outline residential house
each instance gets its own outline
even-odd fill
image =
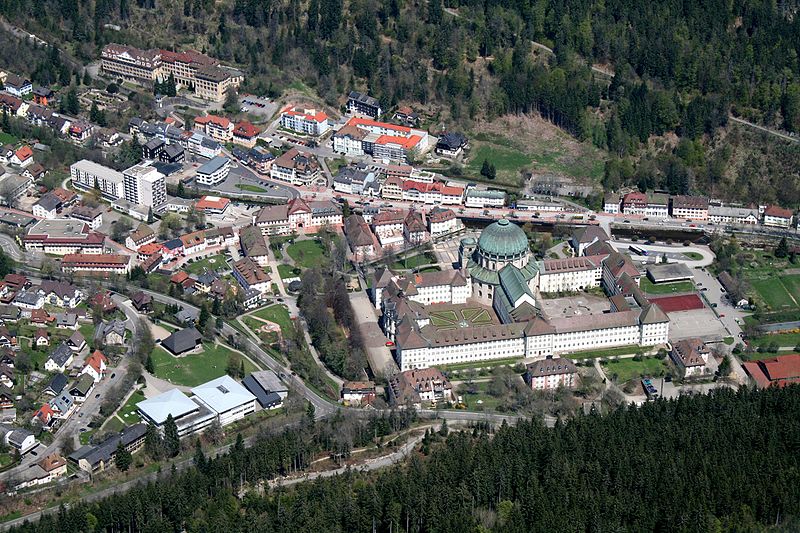
[[[42,429],[48,432],[57,419],[58,419],[57,414],[53,408],[48,403],[44,403],[34,414],[31,420],[32,423],[41,425]]]
[[[417,246],[426,241],[427,237],[427,227],[423,219],[423,214],[412,209],[405,217],[403,225],[403,234],[407,242],[412,246]]]
[[[86,360],[83,368],[79,374],[85,374],[91,377],[95,383],[101,381],[105,374],[108,361],[105,355],[100,350],[95,350]]]
[[[75,207],[68,213],[67,217],[84,222],[88,225],[90,229],[95,230],[99,229],[103,222],[103,218],[102,215],[105,209],[101,206],[91,207],[84,205],[80,205]]]
[[[38,328],[34,336],[34,343],[36,347],[46,346],[50,346],[50,341],[49,337],[48,330],[44,328]]]
[[[0,410],[10,409],[14,408],[14,394],[11,388],[5,385],[0,385]]]
[[[62,373],[56,373],[51,379],[45,388],[44,393],[49,395],[54,396],[60,395],[66,386],[68,382],[67,376]]]
[[[135,309],[140,313],[146,314],[152,312],[153,308],[153,302],[152,297],[148,294],[144,293],[143,291],[139,291],[131,297],[131,302]]]
[[[255,261],[258,265],[263,267],[268,265],[269,259],[269,252],[267,244],[261,229],[255,226],[247,226],[241,229],[239,235],[241,248],[245,256]]]
[[[249,257],[246,257],[234,263],[232,272],[234,277],[241,286],[245,292],[252,290],[257,291],[263,295],[271,290],[271,277],[266,273],[262,267]]]
[[[344,405],[349,406],[360,406],[372,404],[376,396],[376,388],[374,382],[370,381],[345,381],[342,386],[341,395],[341,399]]]
[[[436,153],[448,157],[454,158],[459,156],[468,146],[468,140],[463,134],[456,132],[446,132],[439,137],[436,146]]]
[[[31,81],[15,74],[9,73],[6,78],[4,85],[5,91],[16,97],[21,98],[26,95],[31,93],[33,91],[33,87]]]
[[[48,192],[41,197],[33,206],[32,212],[35,217],[47,219],[53,219],[57,217],[58,212],[62,206],[62,202],[55,194]]]
[[[789,209],[785,209],[777,206],[771,205],[764,210],[763,225],[771,227],[787,228],[791,226],[794,215],[793,211]]]
[[[50,101],[54,99],[55,93],[48,87],[37,86],[32,89],[33,97],[33,101],[37,104],[45,106],[49,105]]]
[[[420,118],[418,113],[414,112],[412,108],[408,106],[400,106],[394,113],[393,119],[403,125],[410,127],[418,127]]]
[[[387,386],[388,396],[391,404],[400,407],[410,404],[417,408],[421,407],[423,403],[436,404],[440,402],[448,402],[453,400],[452,386],[449,381],[437,368],[430,367],[425,369],[415,369],[402,372],[390,377]]]
[[[76,313],[69,312],[65,313],[57,313],[53,316],[56,328],[65,329],[69,329],[76,330],[78,327],[78,316]]]
[[[429,233],[434,237],[448,234],[457,230],[460,226],[460,222],[455,213],[450,209],[438,207],[434,207],[427,215],[428,229]]]
[[[98,324],[96,328],[94,337],[95,345],[120,345],[124,344],[125,332],[125,322],[117,319]]]
[[[84,338],[80,331],[75,331],[65,342],[68,347],[74,352],[79,352],[87,345]]]
[[[16,150],[10,161],[11,164],[14,164],[24,168],[34,163],[34,156],[33,151],[31,147],[27,145],[22,146]]]
[[[253,148],[256,144],[256,142],[261,130],[245,119],[235,124],[232,135],[233,135],[232,139],[233,143],[249,148]]]
[[[570,360],[558,357],[553,359],[549,357],[527,365],[527,370],[525,376],[525,382],[534,390],[551,390],[561,387],[568,388],[572,388],[576,385],[578,373],[577,367]]]
[[[710,352],[702,339],[696,338],[690,338],[675,342],[670,353],[672,359],[678,369],[684,377],[696,376],[704,374],[709,371],[707,365]]]
[[[81,403],[88,399],[95,386],[95,381],[91,375],[87,373],[82,373],[79,378],[68,391],[76,403]]]
[[[192,327],[188,327],[181,330],[176,331],[161,341],[161,345],[174,355],[178,355],[194,349],[202,343],[202,336],[196,328]]]
[[[17,339],[15,335],[9,331],[5,325],[0,325],[0,347],[11,347],[17,345]]]
[[[11,388],[14,386],[14,370],[10,367],[6,365],[0,364],[0,385]]]
[[[45,304],[66,308],[74,308],[78,306],[83,299],[83,292],[76,286],[66,282],[59,281],[43,280],[39,287],[38,292],[44,296]]]
[[[606,242],[610,240],[610,238],[603,228],[599,226],[584,226],[574,231],[570,241],[571,246],[575,251],[575,255],[580,256],[585,255],[586,249],[596,242]]]
[[[74,352],[68,344],[62,342],[49,356],[45,363],[44,367],[46,371],[63,373],[74,360]]]
[[[141,423],[126,427],[118,434],[111,435],[98,445],[87,445],[82,447],[68,456],[68,460],[85,472],[93,473],[109,469],[115,465],[116,454],[120,444],[130,453],[134,453],[143,447],[147,430],[147,424]]]
[[[35,162],[23,170],[22,174],[23,176],[35,181],[37,181],[44,177],[48,172],[43,165],[37,162]]]
[[[376,251],[375,246],[376,244],[375,239],[369,227],[361,215],[352,214],[346,219],[344,225],[344,232],[351,249],[355,257],[356,261],[361,261],[367,258],[374,256]]]
[[[49,400],[49,404],[58,418],[64,419],[68,418],[76,407],[74,399],[68,392],[62,392],[62,393]]]
[[[196,117],[194,121],[194,129],[204,134],[221,143],[229,142],[233,140],[234,124],[227,118],[214,115],[208,115],[206,116]]]
[[[88,303],[91,309],[99,309],[104,314],[110,313],[117,310],[117,306],[112,297],[110,292],[102,290],[94,294]]]
[[[628,214],[645,216],[647,209],[648,199],[646,194],[638,191],[633,191],[624,195],[622,200],[621,209],[624,214]]]

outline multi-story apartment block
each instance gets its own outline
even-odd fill
[[[708,199],[704,197],[681,195],[671,197],[671,217],[690,220],[708,220],[709,208]]]
[[[375,119],[379,117],[384,113],[378,100],[365,94],[355,91],[351,91],[348,96],[347,109],[349,113],[356,115],[361,115]]]
[[[166,185],[165,176],[153,167],[138,164],[123,171],[124,181],[124,196],[125,200],[134,204],[155,208],[159,207],[166,202]]]
[[[760,216],[757,209],[737,207],[719,206],[709,205],[709,220],[716,224],[724,223],[745,224],[758,224]]]
[[[223,143],[232,141],[233,137],[234,125],[228,118],[215,115],[208,115],[201,117],[197,117],[194,122],[194,129],[218,141]]]
[[[258,128],[248,121],[244,120],[237,122],[233,130],[233,143],[249,148],[255,147],[260,130],[259,128]]]
[[[293,185],[308,185],[320,176],[320,168],[318,163],[312,155],[303,153],[296,148],[292,148],[276,159],[273,163],[270,169],[270,177],[278,180],[287,182]]]
[[[299,107],[288,106],[282,110],[280,122],[282,127],[301,133],[314,136],[318,136],[327,132],[330,128],[328,117],[324,112],[314,109],[306,109]]]
[[[427,150],[429,137],[425,131],[357,117],[352,117],[333,137],[335,151],[352,156],[371,155],[376,158],[405,162],[408,155],[412,150],[421,153]]]
[[[42,220],[36,223],[23,238],[23,243],[26,250],[34,250],[53,255],[79,254],[99,254],[103,252],[105,235],[91,231],[87,224],[69,219],[53,219],[51,220]]]
[[[197,169],[195,179],[198,184],[209,186],[213,186],[223,182],[227,177],[230,166],[230,161],[227,157],[217,156],[207,162]]]
[[[123,197],[124,193],[124,188],[123,184],[124,180],[123,174],[112,169],[85,159],[74,163],[70,167],[70,171],[72,183],[76,188],[84,190],[91,190],[97,187],[105,199],[112,201]]]

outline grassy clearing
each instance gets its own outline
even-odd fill
[[[300,274],[297,272],[295,272],[295,268],[290,265],[281,263],[282,264],[278,264],[278,273],[281,279],[289,279],[299,277]]]
[[[293,329],[293,325],[287,307],[278,303],[251,313],[252,315],[275,323],[279,325],[284,336],[289,336]]]
[[[289,245],[286,249],[287,254],[293,259],[296,265],[305,268],[311,268],[320,265],[323,261],[326,255],[324,247],[322,243],[316,240],[302,240]]]
[[[131,425],[141,421],[136,411],[137,411],[136,404],[144,400],[145,398],[143,392],[136,390],[130,397],[122,407],[118,410],[117,414],[120,419],[125,422],[126,425]]]
[[[243,190],[248,192],[261,193],[267,192],[267,190],[261,187],[255,185],[247,184],[236,184],[236,188]]]
[[[5,132],[0,132],[0,144],[10,144],[15,145],[18,141],[18,139],[12,135]]]
[[[751,281],[751,285],[758,293],[766,305],[773,311],[792,309],[798,307],[798,298],[800,298],[800,276],[793,275],[791,276],[783,276],[771,277],[770,279],[756,280]]]
[[[613,360],[602,364],[604,371],[608,377],[614,378],[615,374],[617,383],[623,383],[633,379],[637,379],[643,376],[655,376],[663,374],[667,369],[667,365],[662,360],[654,358],[649,358],[637,361],[630,359]]]
[[[395,261],[390,268],[393,270],[399,270],[412,269],[438,262],[435,256],[432,252],[426,252],[422,254],[419,254]]]
[[[472,385],[474,388],[475,394],[464,392],[462,396],[468,411],[494,411],[500,403],[500,399],[493,396],[488,393],[489,382],[479,382]]]
[[[196,386],[224,375],[229,357],[235,352],[223,345],[214,345],[210,343],[203,343],[203,352],[196,354],[192,354],[181,357],[175,357],[158,345],[152,355],[155,367],[155,375],[160,378],[165,379],[177,385]],[[245,359],[245,371],[249,373],[257,369],[249,360]]]
[[[505,366],[514,365],[521,362],[521,358],[515,358],[497,359],[481,361],[474,361],[462,363],[457,363],[449,365],[440,365],[439,368],[444,371],[455,371],[474,368],[490,368],[500,366]]]
[[[651,347],[641,347],[637,345],[630,345],[620,347],[604,349],[582,351],[569,354],[564,356],[570,359],[575,360],[589,359],[627,355],[636,354],[638,351],[647,352],[653,348]]]
[[[542,174],[552,174],[573,177],[583,182],[597,182],[603,177],[605,154],[588,143],[581,143],[570,137],[545,121],[538,119],[525,119],[518,117],[503,117],[497,121],[483,126],[480,130],[470,135],[471,153],[465,169],[472,177],[479,179],[479,172],[484,159],[495,165],[497,172],[496,182],[501,185],[519,185],[521,180],[520,170],[527,169]]]
[[[703,259],[703,255],[697,252],[690,251],[688,252],[683,252],[684,257],[688,258],[687,259],[695,261]]]
[[[226,256],[223,254],[217,254],[212,256],[206,257],[184,265],[184,270],[191,274],[201,275],[206,271],[227,270],[229,268],[226,262]]]
[[[800,344],[800,333],[775,333],[777,334],[772,334],[754,338],[749,340],[750,344],[757,347],[765,347],[775,342],[780,347],[793,347]]]
[[[0,453],[0,467],[3,467],[8,465],[12,463],[14,461],[13,460],[12,456],[8,453]]]
[[[643,291],[650,294],[669,294],[676,293],[693,292],[695,289],[694,284],[690,281],[681,281],[655,284],[651,282],[649,278],[643,276],[640,282],[640,286]]]
[[[118,432],[122,430],[126,425],[117,416],[113,416],[108,419],[102,427],[102,432]],[[138,416],[137,419],[138,422]]]
[[[89,444],[90,441],[93,434],[95,430],[89,430],[87,431],[79,434],[79,441],[81,445],[85,445]]]

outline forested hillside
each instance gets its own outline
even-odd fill
[[[212,460],[198,457],[199,468],[94,504],[76,504],[38,523],[15,530],[28,532],[129,531],[226,531],[313,532],[428,531],[452,532],[657,531],[694,532],[797,531],[800,526],[800,386],[758,391],[720,389],[709,395],[649,403],[641,408],[622,409],[605,417],[586,416],[548,430],[535,421],[502,428],[493,435],[480,429],[427,439],[428,457],[414,456],[407,464],[372,475],[354,473],[259,495],[252,491],[240,498],[235,497],[243,483],[252,483],[307,465],[311,452],[327,445],[340,446],[344,431],[317,431],[312,426],[261,442],[252,451],[236,448],[227,456]],[[373,430],[367,427],[357,440],[363,440]]]
[[[276,95],[287,89],[320,95],[328,104],[339,105],[343,94],[355,87],[367,90],[390,107],[400,102],[431,106],[436,112],[429,125],[464,126],[479,118],[489,120],[503,114],[536,111],[579,138],[608,150],[614,156],[604,185],[610,190],[624,183],[664,187],[673,192],[707,192],[709,182],[736,182],[742,169],[723,154],[713,153],[714,136],[732,112],[773,127],[800,132],[800,20],[797,0],[765,1],[681,0],[642,2],[630,0],[429,0],[231,0],[217,3],[210,0],[0,0],[0,14],[30,30],[48,36],[82,61],[96,59],[101,45],[113,41],[171,48],[193,46],[245,68],[249,75],[245,90]],[[755,199],[795,205],[800,197],[796,158],[781,159],[781,172],[789,177],[776,192],[763,190],[758,198],[740,195],[741,186],[721,189],[732,199]],[[30,68],[37,78],[57,79],[44,58]],[[533,41],[554,49],[551,55]],[[106,24],[120,25],[119,32]]]

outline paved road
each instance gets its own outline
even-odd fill
[[[734,122],[748,126],[778,137],[782,139],[797,143],[800,142],[800,139],[788,135],[765,127],[761,126],[740,118],[729,115],[729,119]]]

